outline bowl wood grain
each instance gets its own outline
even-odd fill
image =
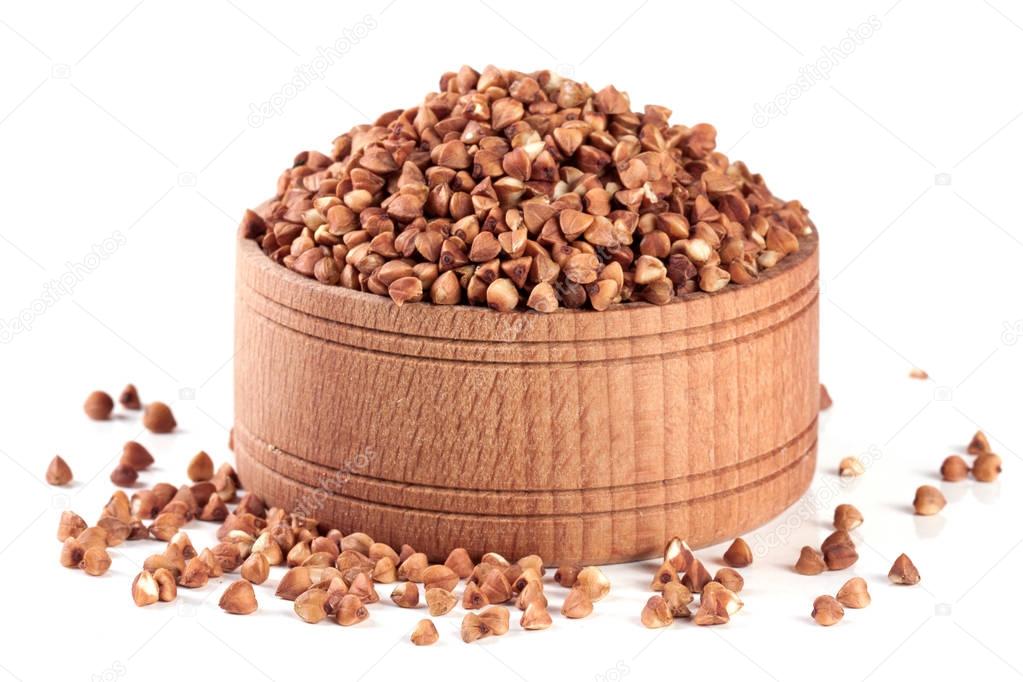
[[[756,284],[689,296],[663,307],[629,303],[604,312],[502,313],[466,306],[394,305],[389,299],[320,284],[272,263],[251,240],[238,240],[234,445],[242,483],[273,505],[298,509],[346,532],[360,530],[395,547],[408,543],[439,561],[454,547],[465,547],[474,555],[493,550],[511,558],[537,552],[548,562],[608,563],[657,556],[669,536],[681,535],[695,548],[728,539],[763,524],[797,499],[809,485],[815,465],[818,409],[818,245],[816,234],[803,238],[801,250],[764,274]]]

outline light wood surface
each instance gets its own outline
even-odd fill
[[[818,260],[815,234],[801,248],[753,285],[691,296],[663,307],[632,303],[603,312],[505,313],[461,306],[394,305],[389,299],[319,284],[271,262],[251,241],[239,240],[237,276],[234,444],[242,482],[274,505],[300,509],[346,532],[360,530],[396,547],[406,542],[438,561],[458,545],[475,554],[495,550],[510,558],[538,552],[547,562],[607,563],[656,556],[669,536],[680,535],[697,547],[724,540],[761,525],[798,498],[810,483],[816,457],[818,403]]]

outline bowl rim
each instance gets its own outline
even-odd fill
[[[561,338],[587,339],[627,338],[639,335],[677,331],[750,314],[778,304],[816,285],[818,272],[819,233],[811,225],[810,234],[799,236],[800,250],[787,256],[749,285],[728,285],[719,292],[692,292],[661,306],[639,301],[615,305],[604,311],[562,308],[552,313],[541,313],[530,310],[499,312],[485,306],[455,305],[436,305],[427,301],[398,306],[388,297],[325,284],[295,272],[269,258],[254,240],[237,235],[237,290],[248,289],[273,302],[321,319],[379,331],[405,333],[431,338],[510,341],[551,341]]]

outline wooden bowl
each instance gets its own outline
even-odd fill
[[[301,511],[347,533],[359,530],[395,547],[408,543],[437,562],[458,546],[475,555],[494,550],[512,559],[535,552],[547,562],[609,563],[657,556],[670,536],[680,535],[695,548],[729,539],[764,523],[797,499],[809,485],[815,466],[818,410],[818,242],[815,234],[802,239],[801,250],[764,274],[757,284],[692,295],[668,305],[627,304],[603,312],[503,313],[469,306],[395,305],[387,298],[322,285],[272,262],[251,240],[238,240],[234,445],[241,482],[273,505]]]

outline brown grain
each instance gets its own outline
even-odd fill
[[[170,407],[161,402],[154,402],[146,405],[143,416],[143,425],[151,432],[160,434],[169,433],[174,430],[177,424]]]
[[[599,90],[545,71],[526,73],[489,66],[480,73],[468,67],[442,77],[439,92],[429,94],[419,105],[386,115],[372,125],[359,125],[336,139],[332,155],[304,151],[280,177],[274,198],[244,215],[239,234],[257,241],[271,259],[318,282],[391,297],[398,305],[424,300],[443,305],[465,303],[509,311],[525,306],[540,312],[586,306],[602,311],[620,302],[637,301],[665,304],[688,293],[756,282],[760,272],[799,248],[799,239],[813,230],[802,204],[775,198],[759,176],[715,150],[716,132],[711,125],[671,125],[669,110],[653,105],[634,113],[628,95],[611,86]],[[601,275],[612,263],[623,269],[630,286]],[[683,254],[694,267],[666,269],[672,257]]]
[[[88,395],[83,407],[86,414],[90,419],[97,420],[108,420],[114,408],[114,402],[110,395],[101,391],[94,391]]]
[[[48,484],[55,486],[62,486],[66,485],[72,481],[73,475],[71,469],[63,458],[58,455],[51,460],[48,466],[45,474],[45,478]]]

